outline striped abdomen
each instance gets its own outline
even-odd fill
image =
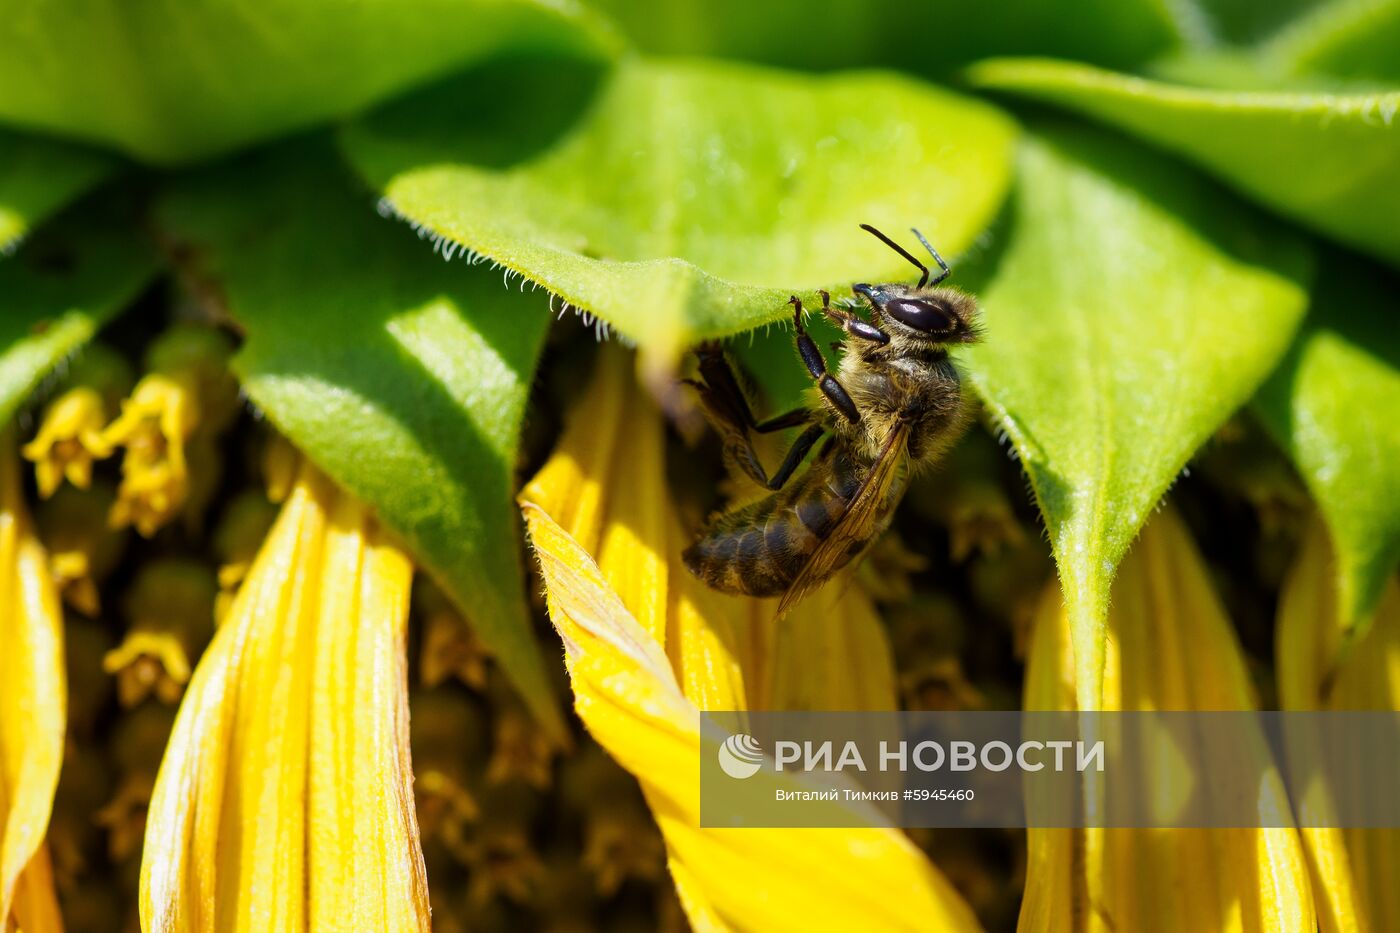
[[[709,586],[730,593],[761,597],[784,594],[818,546],[844,516],[865,475],[844,452],[824,456],[782,490],[759,501],[716,517],[683,556],[687,568]],[[854,551],[838,564],[838,568],[857,555]]]

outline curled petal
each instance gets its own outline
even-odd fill
[[[405,555],[384,540],[364,508],[305,466],[217,634],[197,666],[180,710],[153,794],[143,857],[140,904],[143,928],[149,931],[205,929],[427,930],[427,893],[411,792],[404,644],[411,567]]]
[[[722,830],[699,827],[699,760],[707,751],[701,733],[701,709],[895,709],[895,694],[888,642],[873,608],[858,587],[836,584],[806,602],[774,628],[777,601],[733,598],[708,589],[685,569],[679,556],[688,542],[667,475],[665,426],[660,412],[632,381],[630,359],[616,348],[606,348],[556,453],[522,492],[521,500],[546,585],[551,618],[564,644],[578,712],[599,743],[638,779],[665,840],[671,872],[688,919],[696,929],[804,929],[848,924],[855,928],[976,930],[972,914],[947,882],[901,833],[885,828],[825,830]],[[762,877],[762,885],[735,884],[733,879]],[[811,663],[805,682],[798,671]]]
[[[644,795],[665,837],[671,869],[686,913],[696,929],[808,930],[813,928],[977,930],[976,920],[955,891],[903,834],[890,828],[781,830],[704,828],[699,825],[699,761],[702,754],[715,754],[714,738],[701,738],[701,713],[680,688],[668,657],[608,583],[602,570],[567,532],[540,508],[528,502],[523,508],[545,581],[550,615],[563,640],[578,713],[599,743],[641,782]]]
[[[597,561],[606,581],[667,656],[686,698],[702,709],[798,709],[891,710],[897,708],[892,661],[885,629],[860,585],[837,581],[775,625],[776,600],[741,599],[718,593],[696,580],[684,566],[680,555],[689,541],[667,480],[665,426],[661,412],[632,381],[630,358],[616,348],[607,348],[556,452],[520,495],[552,516]]]
[[[558,521],[561,527],[597,560],[604,579],[672,664],[688,698],[705,709],[742,709],[748,707],[759,675],[752,630],[758,602],[725,597],[704,587],[681,565],[680,554],[687,542],[666,482],[665,433],[661,412],[632,382],[630,357],[610,346],[599,360],[595,376],[579,401],[557,451],[521,493],[521,501],[533,503]]]

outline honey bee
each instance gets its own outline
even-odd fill
[[[793,295],[796,350],[814,382],[807,405],[759,423],[721,349],[707,345],[698,351],[700,380],[694,380],[704,412],[722,439],[726,461],[773,494],[712,518],[682,557],[689,571],[711,587],[725,592],[760,597],[781,596],[779,616],[862,554],[889,524],[912,471],[932,465],[953,444],[965,428],[969,416],[958,369],[948,355],[949,347],[979,339],[976,299],[954,288],[939,287],[952,270],[919,231],[912,231],[941,270],[930,282],[930,268],[873,226],[862,223],[862,227],[921,270],[918,284],[853,284],[854,299],[833,307],[829,294],[822,290],[822,313],[842,329],[847,338],[832,345],[842,356],[838,374],[829,373],[824,356],[804,327],[802,302]],[[807,425],[770,477],[754,450],[751,435]],[[825,438],[811,466],[794,480],[794,473],[814,447]],[[871,308],[869,322],[857,313],[860,298]]]

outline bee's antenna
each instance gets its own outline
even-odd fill
[[[917,287],[923,288],[928,282],[931,271],[923,263],[880,231],[869,224],[860,224],[861,228],[875,236],[919,269],[923,273]],[[945,270],[944,275],[945,277],[947,268],[939,258],[939,263]]]
[[[921,243],[930,253],[942,271],[929,285],[937,285],[951,274],[951,269],[936,250],[922,234],[915,228],[910,228]]]

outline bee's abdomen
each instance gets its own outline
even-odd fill
[[[858,484],[843,477],[821,476],[810,470],[792,487],[750,505],[722,515],[715,519],[682,557],[689,570],[709,586],[730,593],[759,597],[778,596],[787,590],[817,546],[843,516]]]

